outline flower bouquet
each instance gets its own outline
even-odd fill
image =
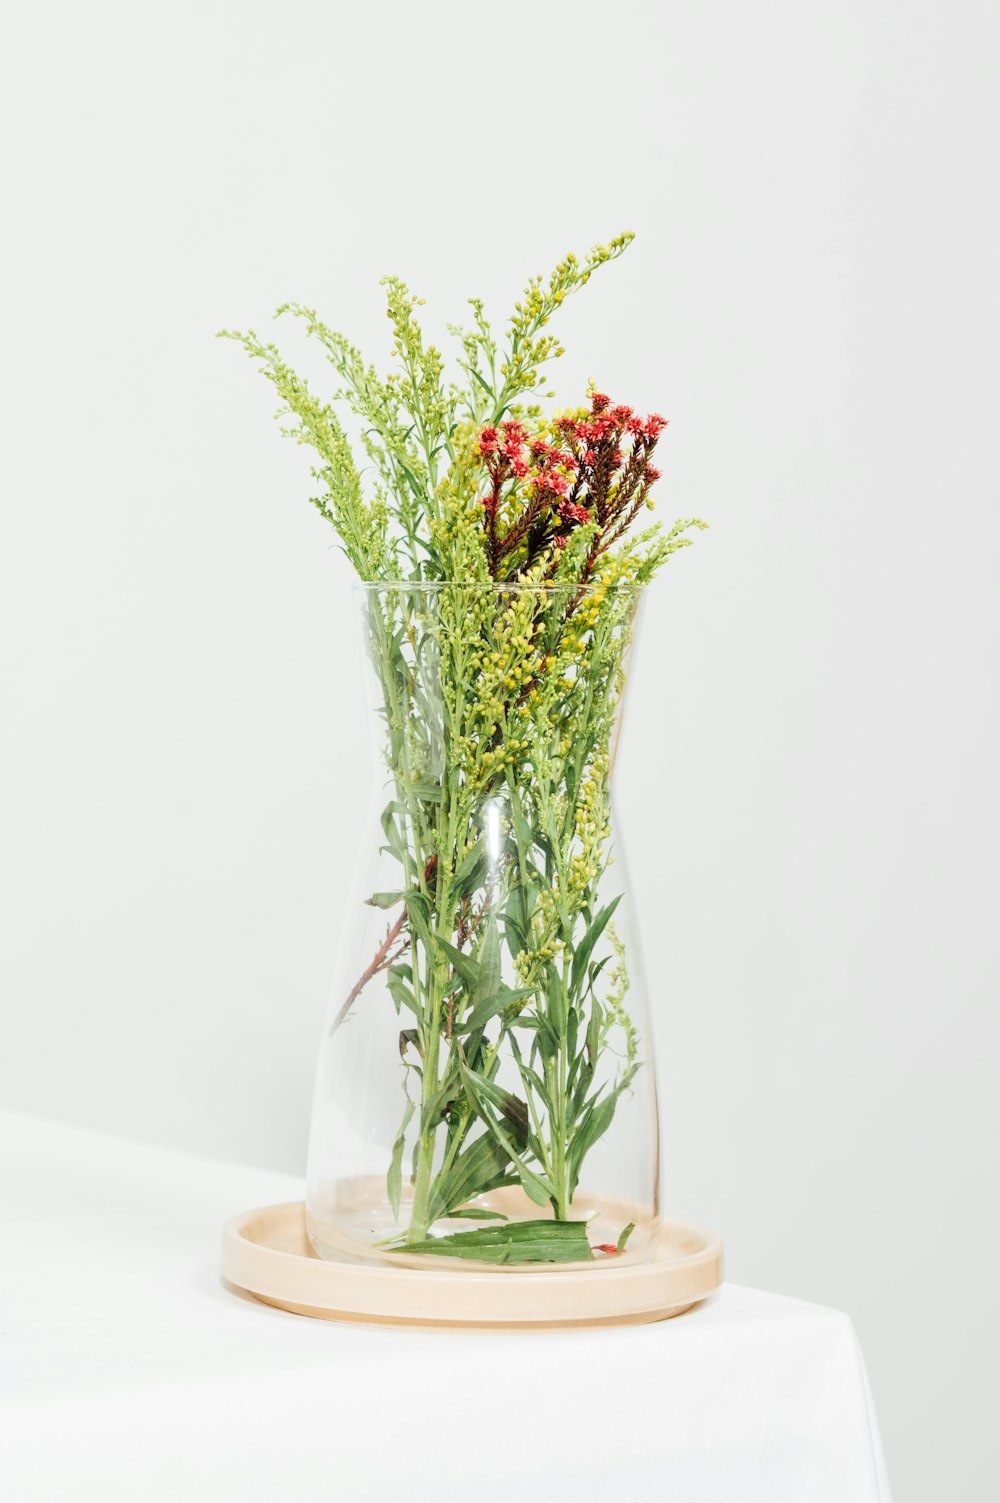
[[[473,298],[471,326],[457,330],[458,372],[453,380],[414,317],[418,301],[398,278],[385,279],[397,369],[381,377],[353,345],[304,306],[284,307],[322,347],[336,374],[336,390],[324,401],[254,332],[233,334],[277,389],[290,435],[315,450],[316,505],[357,573],[360,621],[374,688],[379,787],[360,901],[342,920],[345,960],[320,1054],[311,1131],[307,1205],[308,1234],[320,1256],[427,1266],[444,1258],[513,1266],[642,1258],[655,1236],[658,1214],[658,1126],[650,1032],[621,851],[612,831],[611,772],[641,592],[701,521],[646,525],[664,422],[591,389],[581,407],[549,414],[540,405],[540,368],[563,351],[546,328],[564,300],[625,250],[632,237],[622,236],[531,281],[500,339]]]

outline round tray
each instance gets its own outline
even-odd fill
[[[680,1314],[718,1288],[722,1275],[722,1246],[717,1236],[674,1220],[662,1220],[657,1240],[648,1260],[616,1266],[613,1259],[594,1267],[548,1265],[529,1269],[482,1267],[410,1269],[318,1258],[307,1239],[304,1204],[296,1202],[249,1211],[231,1220],[224,1230],[222,1263],[224,1279],[263,1302],[300,1314],[326,1319],[461,1326],[526,1327],[632,1324],[655,1321]]]

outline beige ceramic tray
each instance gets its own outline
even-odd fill
[[[661,1222],[658,1240],[649,1259],[615,1266],[613,1259],[598,1266],[499,1268],[483,1265],[425,1269],[395,1268],[318,1258],[307,1240],[303,1203],[288,1203],[247,1212],[229,1221],[223,1236],[223,1275],[231,1284],[262,1301],[296,1313],[327,1319],[419,1324],[524,1327],[629,1324],[655,1321],[682,1313],[718,1287],[722,1276],[721,1242],[712,1234],[670,1219]]]

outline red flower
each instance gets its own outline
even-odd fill
[[[592,466],[596,463],[597,457],[596,452],[591,448],[587,448],[583,457],[584,461],[587,465]]]
[[[512,460],[511,468],[515,477],[520,479],[525,477],[528,472],[528,465],[519,452]]]
[[[626,420],[625,426],[627,431],[634,434],[641,433],[644,428],[643,420],[637,415],[634,414]]]
[[[592,393],[592,408],[595,413],[602,413],[610,404],[610,399],[606,394],[599,392]]]
[[[597,415],[592,422],[582,422],[577,425],[577,437],[588,443],[599,442],[605,438],[614,425],[609,418],[602,415]]]
[[[555,547],[560,550],[566,547],[567,539],[564,535],[556,535],[553,540]]]
[[[661,477],[661,472],[655,467],[650,465],[646,467],[645,474],[647,481],[651,483],[658,481]]]
[[[632,416],[632,408],[626,405],[620,405],[613,408],[611,412],[611,416],[614,421],[622,426],[626,425]]]
[[[582,506],[564,499],[560,503],[558,509],[560,516],[565,520],[583,524],[587,523],[591,520],[589,511]]]
[[[485,455],[496,453],[499,443],[499,436],[496,427],[491,425],[484,428],[479,436],[478,445],[480,452]]]
[[[533,483],[537,490],[548,490],[559,496],[565,496],[569,487],[569,482],[567,477],[556,471],[544,471],[533,476]]]
[[[667,425],[667,420],[660,415],[654,413],[647,418],[642,431],[647,438],[656,438]]]

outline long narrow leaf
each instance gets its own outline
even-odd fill
[[[505,1150],[497,1140],[487,1133],[477,1139],[457,1157],[444,1181],[437,1185],[431,1208],[431,1219],[450,1213],[473,1196],[510,1182],[508,1171],[510,1160]]]
[[[467,1258],[499,1264],[541,1262],[555,1263],[589,1261],[593,1259],[584,1221],[535,1220],[507,1223],[500,1227],[477,1228],[466,1232],[453,1233],[414,1244],[404,1244],[395,1250],[421,1254]]]
[[[408,1100],[400,1127],[393,1146],[391,1162],[387,1177],[387,1191],[394,1218],[398,1218],[401,1193],[401,1174],[406,1130],[415,1110],[415,1103]]]
[[[603,909],[599,912],[589,926],[579,946],[575,948],[572,973],[572,985],[574,993],[578,991],[585,975],[591,955],[597,942],[614,913],[621,899],[620,893]]]
[[[538,1205],[545,1205],[552,1199],[554,1192],[546,1178],[536,1173],[527,1166],[509,1134],[487,1107],[487,1101],[502,1111],[508,1094],[503,1092],[484,1076],[472,1071],[460,1060],[459,1065],[470,1101],[474,1109],[506,1151],[514,1166],[525,1193]]]

